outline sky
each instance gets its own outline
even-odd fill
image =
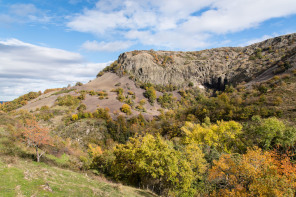
[[[9,101],[31,91],[44,91],[45,89],[65,87],[69,84],[73,85],[79,81],[85,83],[95,78],[98,72],[115,60],[122,52],[136,50],[174,50],[191,51],[228,46],[244,46],[270,38],[296,32],[296,0],[148,0],[34,0],[0,0],[0,101]]]

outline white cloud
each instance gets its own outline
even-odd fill
[[[155,0],[148,1],[140,0],[100,0],[93,9],[85,9],[82,14],[75,15],[67,25],[73,30],[92,33],[100,37],[112,37],[116,41],[118,36],[127,40],[131,40],[142,44],[160,46],[171,48],[192,49],[205,46],[209,44],[207,39],[211,38],[211,36],[241,31],[247,29],[256,27],[263,22],[272,18],[288,16],[292,14],[296,14],[296,0],[234,0],[161,0],[163,1]]]
[[[123,41],[107,42],[101,41],[103,42],[91,41],[85,41],[87,42],[83,43],[82,48],[89,51],[105,51],[112,52],[121,50],[126,49],[133,45],[133,43],[129,41]]]
[[[212,9],[205,12],[200,16],[196,16],[190,17],[188,21],[181,26],[186,30],[197,32],[227,33],[231,32],[235,32],[254,27],[266,20],[277,17],[281,17],[296,13],[296,1],[292,0],[282,0],[284,1],[272,0],[267,2],[266,0],[242,0],[238,1],[228,0],[220,0],[212,4]],[[197,26],[196,28],[192,28],[193,26]]]
[[[80,54],[58,49],[44,47],[22,42],[22,41],[15,39],[8,39],[10,40],[0,41],[0,60],[1,64],[0,69],[0,100],[4,100],[13,98],[31,91],[43,90],[48,88],[68,86],[66,84],[73,84],[78,81],[87,82],[95,77],[98,72],[110,63],[92,63],[86,62]]]

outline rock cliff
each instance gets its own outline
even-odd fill
[[[190,82],[196,85],[203,85],[212,88],[219,89],[223,89],[226,84],[236,84],[245,81],[250,81],[269,69],[273,69],[273,72],[283,72],[288,69],[295,66],[296,62],[296,34],[292,34],[274,38],[245,47],[227,47],[197,51],[184,52],[166,51],[138,51],[126,52],[120,55],[117,61],[117,69],[114,71],[118,74],[127,73],[139,81],[146,83],[151,83],[161,85],[172,85],[181,87],[187,86]]]

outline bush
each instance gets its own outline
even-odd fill
[[[43,94],[46,94],[50,92],[55,91],[61,90],[61,88],[55,88],[51,89],[46,89]]]
[[[80,82],[78,82],[74,85],[77,86],[82,86],[84,84]]]
[[[117,96],[117,100],[120,100],[118,101],[123,102],[125,98],[124,95],[120,94]]]
[[[136,110],[142,112],[146,112],[146,110],[142,105],[138,105],[137,107],[136,105]]]
[[[79,96],[77,98],[80,100],[85,100],[86,94],[85,92],[81,92]]]
[[[173,105],[176,100],[176,98],[174,98],[172,94],[165,93],[157,99],[160,104],[163,108],[171,108],[175,107]]]
[[[128,91],[128,95],[135,95],[135,93],[131,91]]]
[[[80,101],[77,97],[69,95],[64,95],[66,96],[59,96],[56,101],[56,104],[62,106],[72,106],[77,105]]]
[[[78,115],[77,114],[73,114],[71,117],[71,120],[76,121],[74,120],[78,120]]]
[[[145,99],[141,99],[143,100],[140,100],[139,104],[142,106],[146,104],[146,100]]]
[[[89,91],[89,95],[92,96],[96,95],[96,92],[94,90],[90,90],[92,91]]]
[[[121,108],[121,111],[127,114],[127,115],[131,115],[131,107],[127,104],[123,104]]]
[[[92,113],[93,117],[97,118],[101,118],[106,120],[110,119],[109,110],[109,108],[99,108],[94,112]]]
[[[121,88],[117,88],[112,90],[110,91],[112,92],[116,92],[119,96],[119,94],[123,94],[123,89]]]
[[[260,92],[261,93],[265,93],[269,90],[268,89],[265,85],[261,84],[258,88],[258,89]]]
[[[3,104],[0,108],[0,110],[7,112],[14,110],[23,106],[27,104],[28,102],[29,101],[34,99],[41,95],[42,94],[39,90],[39,92],[29,92],[29,93],[19,97],[20,98],[14,99],[14,100],[10,102],[6,102],[4,106]]]
[[[147,99],[148,97],[148,101],[151,102],[149,103],[153,105],[153,104],[155,101],[157,97],[156,96],[156,92],[153,86],[149,86],[151,87],[146,87],[146,92],[145,90],[144,95]]]
[[[84,104],[82,104],[76,109],[81,112],[85,110],[86,110],[86,105]]]
[[[104,73],[105,72],[101,71],[97,74],[96,78],[97,76],[97,78],[102,76]]]
[[[256,50],[256,57],[260,59],[262,59],[263,55],[262,57],[262,50],[263,49],[259,48],[257,49]]]
[[[46,106],[42,106],[40,109],[40,111],[44,111],[49,110],[49,107],[45,105]]]

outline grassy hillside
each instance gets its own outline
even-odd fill
[[[117,184],[112,183],[97,177],[88,176],[87,174],[74,172],[72,171],[49,166],[43,163],[34,162],[21,160],[15,157],[2,157],[0,160],[0,196],[10,197],[19,196],[51,196],[55,197],[60,196],[83,196],[87,197],[94,196],[110,196],[115,197],[128,196],[132,197],[141,196],[151,197],[155,195],[146,191],[141,190]]]

